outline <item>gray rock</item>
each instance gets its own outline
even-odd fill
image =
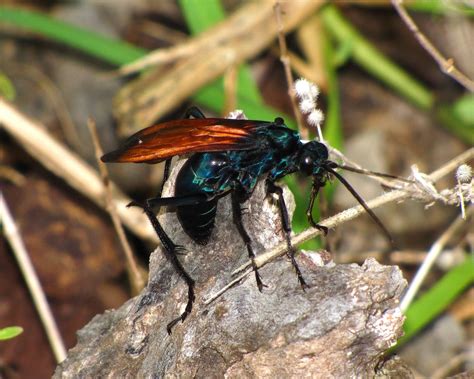
[[[334,377],[375,376],[381,354],[400,337],[404,318],[398,307],[398,300],[406,284],[398,267],[381,265],[371,258],[361,266],[354,264],[317,266],[311,258],[302,253],[297,259],[310,288],[303,292],[288,259],[280,259],[259,269],[266,286],[260,294],[252,274],[208,306],[202,301],[231,280],[231,272],[248,258],[245,247],[232,221],[230,200],[225,197],[219,204],[216,230],[208,246],[196,246],[182,231],[173,213],[161,214],[160,219],[173,240],[188,249],[188,254],[179,258],[196,282],[197,298],[191,315],[181,324],[176,325],[171,336],[166,333],[166,324],[180,313],[186,302],[187,288],[164,257],[159,248],[151,255],[149,283],[140,295],[130,300],[120,308],[96,317],[78,333],[78,345],[70,350],[67,358],[56,370],[54,378],[117,377]],[[265,199],[265,190],[262,182],[252,196],[244,222],[253,240],[257,254],[283,240],[278,210],[270,199]],[[290,193],[285,191],[290,210],[294,207]],[[171,181],[165,188],[164,196],[170,196]]]

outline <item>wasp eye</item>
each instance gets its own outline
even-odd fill
[[[307,175],[311,175],[313,170],[314,163],[313,159],[310,155],[306,155],[306,153],[302,158],[300,162],[300,170]]]

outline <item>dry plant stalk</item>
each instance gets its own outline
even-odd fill
[[[18,171],[15,169],[9,166],[2,164],[0,164],[0,179],[4,179],[11,182],[12,183],[17,186],[22,186],[26,181],[26,177]]]
[[[101,207],[105,209],[105,187],[97,172],[79,157],[51,136],[42,125],[32,120],[20,112],[8,102],[0,98],[0,125],[30,154],[55,175],[65,180],[69,185]],[[132,232],[141,238],[157,242],[157,238],[147,219],[139,209],[125,208],[132,200],[118,190],[115,185],[112,185],[115,204],[121,220]]]
[[[303,77],[309,80],[314,83],[318,83],[318,87],[322,89],[322,91],[327,91],[327,83],[320,77],[318,72],[316,72],[313,65],[308,63],[293,52],[289,51],[288,53],[290,65],[292,69],[297,75],[299,77]]]
[[[229,67],[224,74],[224,86],[225,102],[224,107],[222,113],[224,116],[232,112],[237,108],[237,83],[238,67],[234,65]]]
[[[408,185],[402,190],[397,190],[391,191],[367,202],[367,206],[371,209],[374,209],[385,204],[393,202],[398,202],[409,198],[413,198],[430,202],[440,199],[433,197],[419,186],[413,185]],[[471,148],[453,159],[428,176],[431,181],[436,182],[463,163],[468,161],[474,159],[474,148]],[[360,204],[319,222],[319,224],[328,228],[333,228],[356,217],[366,212]],[[286,253],[287,246],[286,243],[281,243],[270,250],[257,256],[254,260],[254,264],[259,268],[265,265],[280,256]],[[291,238],[292,245],[296,246],[313,238],[323,233],[318,229],[311,227]],[[238,282],[251,272],[252,261],[248,261],[233,272],[234,275],[241,273],[238,277],[233,280],[231,285],[226,286],[226,288]],[[206,302],[210,302],[223,293],[224,289],[209,298]]]
[[[303,75],[298,75],[307,79],[316,84],[323,92],[327,90],[328,84],[327,76],[323,66],[322,39],[321,41],[322,25],[321,20],[318,14],[314,14],[299,27],[296,32],[296,37],[299,45],[307,61],[307,63],[298,58],[290,53],[291,64],[296,72],[301,71]]]
[[[471,349],[466,352],[462,352],[456,355],[450,359],[437,369],[432,375],[432,379],[443,379],[449,377],[467,378],[471,376],[472,372],[471,370],[465,373],[461,373],[457,375],[451,376],[452,372],[453,371],[464,363],[468,364],[472,364],[474,360],[474,350]],[[463,375],[466,374],[466,376]]]
[[[25,64],[15,61],[14,64],[9,64],[7,67],[7,72],[12,73],[20,77],[34,82],[35,85],[39,87],[45,98],[51,105],[58,120],[64,136],[67,142],[77,150],[81,142],[81,140],[67,105],[59,89],[52,79],[35,66],[29,64]]]
[[[143,276],[136,261],[130,245],[127,239],[119,216],[117,212],[112,193],[107,167],[99,158],[104,154],[100,143],[95,122],[91,118],[88,121],[88,127],[94,144],[95,152],[102,180],[105,187],[105,200],[106,208],[109,213],[123,249],[125,254],[127,273],[132,289],[133,296],[137,294],[146,286],[146,280]]]
[[[0,224],[6,239],[9,243],[16,259],[34,303],[57,363],[61,362],[67,357],[65,346],[45,294],[17,227],[7,205],[2,193],[0,191]]]
[[[438,64],[442,72],[446,73],[471,92],[474,92],[474,82],[454,66],[454,59],[444,57],[428,38],[422,33],[412,18],[408,13],[403,6],[403,0],[392,0],[392,3],[395,8],[404,22],[424,49],[429,53]]]
[[[406,312],[419,290],[426,277],[447,243],[458,230],[465,226],[466,220],[460,215],[441,235],[434,243],[431,247],[426,258],[418,270],[401,302],[400,307],[402,312]],[[470,207],[468,213],[468,220],[474,211],[474,207]]]
[[[193,38],[184,44],[165,50],[160,50],[129,66],[124,66],[124,72],[133,72],[149,65],[171,61],[176,62],[168,71],[157,74],[154,70],[161,70],[160,66],[125,86],[115,99],[115,115],[119,121],[122,135],[127,135],[149,125],[178,105],[201,87],[222,75],[230,66],[239,64],[253,57],[272,43],[278,32],[273,13],[273,1],[267,0],[256,2],[249,2],[217,26]],[[323,1],[305,0],[282,3],[282,23],[284,32],[289,31],[323,4]]]
[[[63,179],[75,189],[105,209],[104,197],[105,193],[105,188],[98,174],[88,165],[49,135],[40,124],[34,122],[22,114],[6,101],[0,98],[0,125],[11,135],[35,158],[49,170]],[[147,219],[139,209],[125,207],[132,201],[112,185],[115,205],[122,223],[140,238],[157,242],[158,239]],[[389,192],[366,203],[371,209],[390,202],[397,201],[409,198],[433,201],[432,197],[413,186],[406,186],[401,189]],[[474,148],[471,148],[430,175],[431,181],[436,181],[465,162],[474,158]],[[354,218],[363,213],[363,207],[356,206],[325,220],[321,224],[331,228]],[[265,264],[267,260],[285,253],[286,244],[281,244],[271,251],[256,258],[259,264]],[[292,238],[293,245],[297,245],[314,237],[320,233],[317,229],[310,228]]]
[[[287,47],[286,42],[283,25],[281,18],[282,18],[281,4],[279,0],[277,0],[274,6],[274,10],[278,32],[278,39],[280,50],[280,60],[283,64],[288,88],[288,94],[292,104],[293,112],[301,138],[305,139],[309,139],[309,131],[303,127],[303,121],[301,113],[299,109],[295,91],[294,86],[294,81],[291,69],[290,60]]]

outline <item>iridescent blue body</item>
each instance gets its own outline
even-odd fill
[[[259,180],[265,178],[273,182],[286,175],[300,170],[300,160],[304,145],[314,146],[319,150],[314,153],[323,162],[327,161],[328,156],[326,147],[318,142],[303,144],[298,133],[281,124],[273,122],[260,122],[259,130],[254,134],[259,148],[254,150],[232,151],[213,153],[198,153],[191,156],[180,170],[175,185],[175,196],[183,197],[189,195],[203,194],[209,197],[209,201],[177,207],[177,214],[183,228],[190,237],[198,243],[205,244],[209,238],[213,229],[218,199],[233,191],[239,194],[241,201],[249,198]],[[320,168],[318,165],[316,172],[309,173],[315,176]]]
[[[146,200],[144,204],[133,202],[129,205],[141,206],[163,244],[165,255],[188,286],[188,300],[185,310],[167,325],[168,334],[179,321],[183,321],[191,312],[195,297],[194,290],[195,282],[186,271],[178,258],[177,253],[181,247],[175,244],[165,231],[156,217],[152,207],[174,206],[183,229],[197,243],[206,244],[214,227],[218,200],[225,195],[231,195],[233,221],[246,246],[255,274],[258,289],[262,291],[264,285],[258,271],[251,239],[243,223],[241,204],[251,196],[259,180],[265,180],[266,193],[276,195],[287,246],[287,254],[296,272],[299,282],[303,288],[308,287],[296,262],[294,248],[291,242],[291,220],[285,204],[282,188],[275,183],[278,179],[297,171],[312,178],[313,184],[306,213],[310,225],[327,233],[327,227],[316,224],[312,216],[312,209],[319,190],[323,187],[330,174],[334,176],[349,190],[388,236],[388,233],[376,216],[367,206],[364,201],[335,169],[339,167],[348,169],[328,160],[328,150],[325,145],[317,141],[303,142],[298,133],[288,128],[280,117],[272,122],[236,119],[206,118],[199,109],[192,107],[186,113],[186,119],[169,121],[151,126],[134,134],[119,148],[104,155],[101,159],[105,162],[118,162],[155,163],[166,161],[164,179],[168,178],[172,157],[187,154],[192,154],[179,171],[175,184],[175,193],[173,197],[161,197],[161,189],[158,196]]]

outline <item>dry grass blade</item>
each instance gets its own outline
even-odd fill
[[[474,82],[459,70],[455,67],[453,58],[446,59],[426,36],[422,33],[414,21],[403,6],[403,0],[392,0],[393,5],[399,14],[403,21],[412,32],[417,40],[423,47],[433,58],[438,64],[443,72],[450,76],[471,92],[474,92]]]
[[[81,139],[75,126],[67,105],[58,87],[48,76],[35,66],[29,64],[25,64],[15,61],[14,64],[9,64],[7,67],[8,72],[12,73],[21,78],[32,81],[37,86],[42,93],[42,95],[50,104],[57,117],[64,136],[67,142],[78,151],[80,150]]]
[[[273,0],[264,0],[259,2],[251,2],[243,6],[223,22],[198,36],[176,46],[164,49],[155,50],[146,56],[124,66],[117,71],[121,74],[131,74],[153,65],[170,63],[180,58],[191,56],[200,51],[205,50],[209,53],[218,46],[246,46],[245,50],[242,54],[249,50],[251,54],[255,54],[268,44],[276,35],[276,27],[271,23]],[[322,1],[301,0],[290,5],[285,3],[285,13],[284,30],[287,31],[296,26],[303,17],[307,16],[318,6],[322,5]],[[238,40],[249,38],[249,33],[258,39],[251,38],[242,45]],[[240,62],[251,57],[247,56],[238,61]],[[264,32],[259,38],[257,32]],[[238,50],[234,54],[239,55]]]
[[[26,177],[18,171],[8,165],[0,164],[0,179],[4,178],[3,179],[7,180],[16,185],[19,186],[23,185],[26,181]]]
[[[225,104],[222,113],[224,117],[231,112],[236,109],[237,105],[237,95],[236,91],[237,87],[237,79],[238,69],[236,65],[229,67],[226,71],[224,75],[224,82]]]
[[[0,191],[0,222],[3,228],[3,232],[12,249],[32,298],[36,309],[39,315],[55,357],[58,364],[66,358],[66,350],[61,336],[48,303],[40,282],[25,247],[22,239],[17,228],[13,218],[8,208],[2,193]]]
[[[273,1],[266,0],[258,2],[249,2],[217,26],[186,42],[185,51],[193,53],[182,57],[175,65],[166,72],[160,71],[159,75],[152,72],[137,79],[124,87],[115,100],[115,114],[122,128],[121,133],[129,134],[149,125],[181,103],[198,89],[222,75],[230,66],[239,64],[253,57],[272,43],[278,32],[272,9]],[[292,29],[322,5],[323,1],[302,0],[294,2],[287,2],[282,5],[282,27],[284,33]],[[133,66],[134,70],[141,69],[147,65],[157,63],[147,55],[143,64]],[[124,67],[125,72],[130,72],[128,67]],[[176,51],[185,47],[175,47]],[[159,62],[163,62],[161,57]]]
[[[320,17],[317,13],[306,20],[296,32],[296,37],[299,45],[307,61],[308,62],[299,62],[297,56],[293,57],[290,52],[291,64],[296,72],[300,71],[300,77],[303,77],[315,83],[323,92],[327,90],[328,86],[327,74],[323,67],[322,38],[321,40],[322,29],[322,25]]]
[[[286,43],[283,26],[282,19],[281,8],[281,4],[279,0],[277,0],[274,6],[274,10],[278,32],[278,39],[280,50],[280,59],[284,67],[288,90],[288,94],[292,104],[293,111],[301,137],[301,138],[305,139],[309,138],[309,133],[307,129],[303,127],[303,123],[302,116],[299,109],[295,91],[294,86],[294,81],[291,69],[290,60]]]
[[[374,209],[388,203],[401,201],[413,197],[420,200],[420,195],[416,193],[416,189],[410,190],[410,186],[403,190],[395,190],[384,194],[376,198],[366,202],[367,206],[371,209]],[[474,148],[471,148],[450,161],[429,175],[430,179],[435,182],[450,172],[454,170],[461,164],[474,158]],[[364,209],[360,204],[322,221],[319,224],[328,228],[332,228],[355,218],[364,213]],[[286,253],[287,247],[286,243],[280,243],[272,249],[256,257],[254,261],[257,267],[261,267],[276,258]],[[292,245],[296,246],[313,238],[323,233],[317,228],[309,228],[291,238]],[[245,264],[238,268],[233,273],[234,275],[248,268],[253,263],[248,260]],[[433,201],[433,198],[427,198],[426,201]]]
[[[105,164],[99,158],[104,154],[100,144],[95,122],[89,118],[88,123],[88,127],[91,134],[94,145],[97,160],[102,180],[105,187],[105,198],[106,208],[110,215],[114,226],[125,254],[127,271],[128,277],[132,287],[132,293],[135,295],[139,293],[144,288],[146,281],[142,274],[136,261],[133,252],[127,239],[121,222],[114,203],[107,169]]]
[[[0,98],[0,126],[15,139],[27,151],[50,171],[67,182],[72,187],[104,209],[105,187],[96,171],[70,150],[50,136],[44,127],[21,113],[11,104]],[[120,219],[131,231],[141,238],[157,242],[157,238],[143,213],[137,209],[129,209],[125,207],[132,200],[119,191],[116,187],[112,185],[115,202]]]
[[[419,290],[423,282],[427,275],[446,245],[455,233],[464,226],[466,225],[466,220],[460,215],[440,236],[431,247],[426,258],[418,270],[407,291],[401,302],[400,307],[402,312],[406,312]],[[474,213],[474,207],[470,207],[467,213],[468,219]]]

